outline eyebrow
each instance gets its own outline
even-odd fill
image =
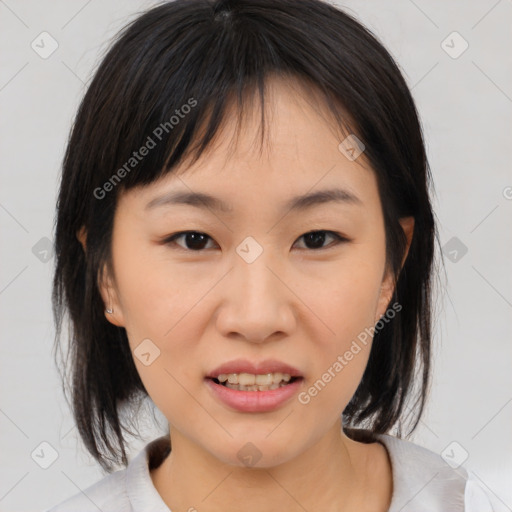
[[[200,208],[229,213],[233,213],[233,208],[220,199],[205,193],[184,191],[182,192],[171,192],[157,197],[153,199],[146,205],[145,210],[153,209],[158,207],[176,205],[188,205]],[[343,189],[326,189],[294,197],[282,205],[284,211],[303,211],[316,206],[332,202],[357,205],[362,205],[362,201],[350,191]]]

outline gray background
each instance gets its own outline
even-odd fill
[[[452,455],[473,471],[502,510],[512,510],[512,355],[511,332],[512,292],[510,217],[512,209],[512,178],[509,161],[512,113],[512,67],[510,63],[512,1],[381,1],[339,2],[377,34],[401,65],[419,107],[436,189],[434,198],[446,268],[445,291],[439,291],[435,333],[433,389],[427,411],[411,440],[439,453]],[[0,0],[0,111],[1,188],[0,197],[1,253],[0,282],[1,345],[0,398],[0,511],[43,510],[99,480],[104,475],[82,447],[64,398],[51,354],[54,333],[50,298],[53,263],[51,244],[59,169],[72,119],[92,72],[111,35],[153,2],[110,0],[69,1]],[[131,442],[131,456],[164,430],[165,419],[155,410],[160,427],[152,426],[150,403],[140,423],[145,442]],[[42,32],[48,32],[59,47],[44,60],[30,45],[39,44],[38,52],[49,51],[51,42]],[[39,466],[51,462],[52,449],[40,443],[49,443],[59,456],[46,470]]]

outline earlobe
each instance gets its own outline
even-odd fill
[[[381,286],[380,290],[380,294],[378,303],[377,312],[374,322],[376,324],[383,315],[384,315],[393,295],[394,289],[394,285],[392,273],[391,271],[386,271],[386,274]]]
[[[123,327],[123,320],[120,307],[117,304],[117,295],[110,279],[105,265],[103,268],[100,278],[98,280],[98,284],[101,296],[105,305],[104,313],[108,321],[114,325]],[[76,233],[77,238],[81,244],[85,254],[86,250],[86,245],[87,233],[84,225]]]
[[[124,320],[121,308],[119,304],[117,293],[105,265],[103,269],[98,283],[100,292],[105,306],[104,313],[107,320],[114,325],[120,327],[124,327]]]

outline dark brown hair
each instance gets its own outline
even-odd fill
[[[99,283],[102,266],[110,267],[113,218],[119,191],[147,185],[169,172],[189,154],[197,161],[219,130],[228,107],[236,100],[240,114],[249,92],[258,92],[263,106],[266,79],[273,74],[316,88],[345,133],[354,133],[365,145],[364,157],[376,174],[384,214],[387,262],[397,279],[393,301],[403,306],[395,318],[376,333],[363,379],[343,413],[343,427],[349,435],[356,426],[365,425],[371,433],[386,433],[403,419],[408,399],[415,396],[416,426],[422,414],[429,388],[431,337],[431,288],[436,230],[429,197],[430,175],[420,123],[412,96],[395,61],[372,33],[350,15],[322,0],[178,0],[161,4],[138,16],[120,32],[101,62],[80,105],[67,145],[58,199],[55,232],[55,270],[52,299],[56,326],[56,346],[60,345],[63,317],[69,312],[68,350],[72,409],[81,438],[89,452],[108,471],[112,470],[111,462],[127,464],[123,431],[129,432],[120,412],[132,411],[136,400],[148,397],[135,366],[125,330],[106,321]],[[416,226],[407,258],[401,269],[406,240],[398,219],[413,215]],[[148,136],[157,144],[143,157],[127,166],[134,152],[149,142]],[[84,227],[88,235],[85,253],[75,234]],[[420,385],[413,396],[415,381]]]

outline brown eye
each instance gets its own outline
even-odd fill
[[[166,239],[165,243],[175,243],[175,240],[182,238],[185,240],[185,248],[180,244],[176,244],[184,249],[189,250],[196,251],[200,251],[204,249],[207,241],[212,239],[206,234],[201,232],[189,231],[177,233]]]
[[[347,239],[334,232],[325,230],[318,230],[316,231],[312,231],[305,234],[300,237],[304,239],[306,245],[306,249],[310,249],[315,250],[328,248],[331,246],[337,245],[341,242],[348,241]],[[334,238],[335,242],[328,245],[329,246],[324,246],[325,240],[329,237]]]

